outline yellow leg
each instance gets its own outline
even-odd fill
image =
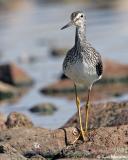
[[[87,101],[85,107],[85,131],[87,135],[88,133],[88,122],[89,115],[88,111],[89,113],[89,108],[90,104],[89,103],[90,95],[91,87],[88,91],[88,96]]]
[[[85,140],[84,129],[83,131],[82,121],[80,109],[80,101],[78,97],[77,96],[77,101],[76,102],[78,111],[79,119],[80,129],[83,140]]]
[[[88,117],[89,113],[88,114],[89,110],[89,103],[87,103],[86,106],[86,111],[85,115],[86,113],[85,117],[86,115],[85,120],[85,132],[88,133],[88,119],[89,115]]]
[[[82,134],[83,141],[84,140],[85,142],[85,137],[83,128],[82,123],[81,113],[80,108],[80,100],[77,94],[77,89],[75,83],[74,85],[75,89],[76,103],[78,114],[79,118],[79,122],[80,128],[81,133],[75,141],[76,142],[79,138]]]

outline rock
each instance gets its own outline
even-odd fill
[[[98,158],[107,157],[112,155],[119,156],[128,156],[127,148],[128,144],[128,125],[123,125],[119,127],[103,127],[90,131],[84,143],[80,140],[76,143],[72,144],[78,135],[78,131],[77,129],[72,127],[53,130],[51,130],[40,128],[14,128],[7,130],[3,131],[0,135],[0,140],[1,146],[13,146],[13,149],[17,152],[24,157],[27,157],[29,155],[33,155],[28,158],[32,158],[33,156],[37,156],[39,155],[47,159],[52,158],[52,159],[67,158]]]
[[[14,97],[18,94],[18,90],[14,87],[6,83],[0,82],[0,100],[2,100],[9,99]]]
[[[119,64],[115,62],[108,60],[107,59],[104,63],[104,72],[103,79],[94,85],[92,94],[91,99],[92,97],[91,101],[93,101],[103,99],[107,99],[107,98],[119,96],[123,94],[128,93],[128,86],[127,88],[128,82],[128,65]],[[65,80],[59,80],[59,81],[52,84],[41,89],[41,93],[48,95],[57,96],[65,96],[70,99],[74,99],[74,86],[72,81],[68,79],[63,79]],[[83,101],[85,101],[87,95],[88,87],[87,85],[83,86],[78,86],[77,89],[79,92],[80,99]]]
[[[27,154],[23,156],[27,157],[29,160],[46,160],[44,157],[34,152],[35,153],[28,153],[28,156]]]
[[[117,126],[124,125],[128,124],[128,101],[124,102],[119,102],[121,103],[112,102],[97,104],[91,105],[89,113],[89,129],[99,128],[100,127]],[[72,126],[80,128],[79,127],[78,117],[77,113],[62,127],[67,127]],[[84,105],[81,109],[82,118],[84,121],[85,117],[85,109]],[[85,126],[85,124],[83,121],[83,126]]]
[[[35,155],[37,156],[33,156],[29,159],[32,160],[47,160],[45,158],[40,155]]]
[[[24,63],[28,64],[32,64],[37,62],[40,61],[41,61],[42,57],[39,55],[34,55],[30,54],[25,53],[21,54],[18,58],[18,62],[24,64]]]
[[[128,71],[127,73],[128,69],[128,65],[126,64],[121,64],[117,62],[107,59],[104,61],[104,71],[103,78],[109,78],[107,79],[111,78],[115,79],[115,80],[120,82],[123,81],[125,82],[125,79],[127,83],[128,81],[127,76],[128,78]]]
[[[5,114],[4,116],[1,112],[0,115],[0,132],[5,129],[7,128],[5,124],[6,119]]]
[[[26,160],[28,159],[23,156],[18,152],[17,151],[17,150],[13,148],[13,147],[8,144],[0,144],[0,160],[10,160],[10,159],[14,160],[18,160],[18,159],[22,160]]]
[[[54,56],[63,56],[67,53],[68,49],[66,48],[55,48],[51,49],[51,55]]]
[[[13,128],[6,131],[3,131],[0,135],[0,142],[3,144],[8,144],[14,147],[18,152],[26,157],[29,155],[33,155],[31,156],[38,155],[38,154],[43,156],[44,157],[51,157],[59,152],[65,147],[66,147],[65,138],[66,134],[68,136],[67,139],[67,143],[70,143],[75,140],[75,136],[72,135],[72,132],[74,128],[63,129],[51,130],[40,128],[34,128],[36,127],[29,128],[25,128],[19,127],[21,128]]]
[[[128,1],[124,0],[120,1],[121,0],[113,1],[100,0],[97,0],[93,1],[89,1],[91,2],[90,5],[93,9],[99,9],[108,10],[106,9],[111,10],[109,9],[113,10],[117,10],[124,11],[126,10],[127,12],[128,8]]]
[[[11,64],[4,64],[0,65],[0,81],[4,81],[3,82],[17,86],[25,86],[23,85],[27,86],[31,85],[33,82],[31,78],[20,68],[15,64],[13,63],[9,63]]]
[[[30,109],[31,112],[40,114],[41,115],[52,115],[57,109],[53,104],[47,103],[42,103],[44,104],[40,104],[35,106]]]
[[[73,143],[79,135],[79,132],[77,120],[78,116],[76,114],[72,119],[72,123],[68,122],[64,127],[54,130],[52,130],[36,127],[24,127],[25,121],[21,124],[21,122],[18,122],[14,119],[25,119],[23,118],[19,118],[19,115],[17,113],[13,113],[14,116],[12,116],[14,126],[11,122],[11,127],[7,127],[10,129],[2,130],[0,133],[0,160],[5,160],[12,159],[17,160],[18,158],[22,160],[28,160],[28,159],[32,160],[55,159],[66,159],[64,160],[73,159],[83,159],[87,160],[104,159],[108,159],[118,157],[127,159],[128,155],[128,101],[124,102],[117,103],[113,102],[97,104],[93,104],[90,109],[89,120],[89,127],[90,129],[84,143],[81,138],[74,144]],[[82,107],[82,118],[84,115],[84,107]],[[20,123],[21,125],[15,125]],[[74,127],[68,127],[71,126],[76,126]],[[4,117],[0,119],[5,119]],[[19,127],[12,127],[17,126]]]
[[[57,82],[55,82],[55,83],[43,88],[42,90],[41,88],[41,93],[48,94],[60,94],[72,92],[74,91],[73,87],[73,83],[68,79],[69,80],[61,80]]]
[[[105,83],[103,84],[95,84],[93,88],[93,90],[91,94],[90,100],[93,102],[97,100],[102,100],[107,99],[111,97],[115,97],[120,96],[123,94],[124,94],[128,93],[127,83]],[[70,100],[75,100],[75,95],[73,82],[72,81],[67,79],[68,80],[61,80],[52,84],[41,89],[40,92],[46,95],[50,95],[58,97],[58,96],[63,97],[65,97],[69,99]],[[81,86],[78,86],[77,88],[78,94],[81,100],[81,101],[85,101],[87,98],[87,92],[88,90],[86,86],[85,87]]]
[[[23,115],[25,114],[14,112],[13,112],[9,114],[7,118],[6,125],[8,128],[19,127],[32,127],[33,125],[33,123],[26,117],[28,116]]]
[[[91,1],[91,6],[96,9],[105,9],[103,10],[108,9],[115,9],[117,1],[115,2],[116,1],[112,1],[98,0],[94,0],[96,1]]]
[[[0,104],[3,103],[16,103],[22,96],[28,92],[30,88],[26,87],[22,87],[21,89],[21,87],[19,88],[6,83],[0,81]]]
[[[67,148],[63,149],[60,155],[63,157],[73,158],[83,158],[85,157],[89,159],[91,158],[100,159],[108,159],[111,157],[118,157],[123,158],[124,156],[127,160],[128,154],[127,146],[128,148],[127,139],[127,134],[128,128],[126,126],[122,126],[120,127],[100,128],[96,130],[91,131],[90,136],[89,134],[88,138],[85,143],[78,145],[73,146],[75,145],[70,146]]]

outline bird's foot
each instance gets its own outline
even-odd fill
[[[80,133],[78,135],[78,132],[75,128],[73,131],[73,135],[77,137],[76,138],[73,142],[72,144],[75,144],[77,141],[82,139],[83,142],[85,142],[87,135],[88,137],[88,132],[83,130],[79,131]]]

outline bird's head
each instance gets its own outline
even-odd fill
[[[77,12],[73,12],[70,17],[71,21],[70,19],[70,22],[63,27],[62,26],[61,30],[71,26],[74,25],[77,27],[81,27],[84,26],[86,19],[85,14],[81,11],[75,11]]]

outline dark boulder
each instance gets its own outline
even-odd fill
[[[60,56],[64,56],[67,52],[68,49],[66,48],[54,48],[52,49],[51,50],[51,55],[56,57]]]
[[[42,103],[44,104],[40,104],[35,106],[31,108],[30,109],[31,112],[40,114],[41,115],[52,115],[56,110],[57,112],[57,106],[56,108],[53,104],[49,103]]]
[[[9,63],[11,64],[4,64],[0,65],[0,81],[4,81],[3,82],[17,86],[28,86],[32,84],[33,82],[31,78],[29,77],[27,73],[26,73],[19,67],[15,64],[13,63]]]

